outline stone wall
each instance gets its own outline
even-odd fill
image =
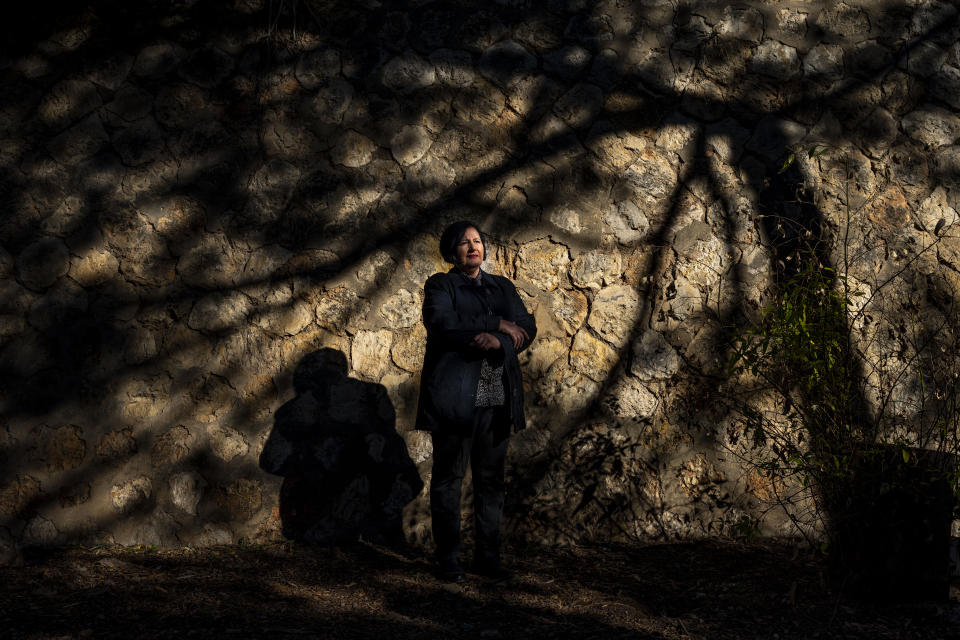
[[[539,338],[523,358],[530,427],[511,443],[510,534],[536,541],[627,540],[725,534],[746,516],[771,533],[787,532],[787,521],[767,508],[772,488],[737,459],[715,398],[730,318],[755,318],[770,293],[774,259],[759,196],[793,145],[829,144],[825,154],[797,162],[828,224],[853,210],[859,279],[870,283],[897,266],[914,264],[918,280],[946,284],[906,291],[923,308],[930,296],[957,294],[960,244],[948,235],[960,201],[960,31],[955,4],[912,0],[896,2],[576,0],[469,2],[189,1],[123,8],[96,1],[26,25],[0,57],[0,193],[0,557],[9,562],[21,547],[73,542],[190,545],[273,539],[280,535],[279,477],[264,472],[259,459],[281,408],[309,412],[316,397],[295,390],[294,368],[323,347],[346,355],[351,379],[383,385],[409,456],[429,485],[430,440],[410,429],[425,336],[419,314],[424,279],[445,266],[437,253],[438,233],[452,219],[473,218],[490,234],[487,269],[513,278],[539,323]],[[428,536],[424,492],[406,510],[404,529],[413,541]],[[939,248],[910,262],[933,239]]]

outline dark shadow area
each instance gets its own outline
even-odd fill
[[[80,635],[102,638],[177,638],[192,635],[249,638],[285,638],[306,637],[367,638],[383,635],[402,638],[579,638],[752,640],[776,636],[784,640],[829,637],[869,640],[885,637],[915,640],[952,637],[958,606],[874,606],[845,602],[822,585],[823,562],[785,543],[742,544],[706,542],[638,547],[584,547],[576,549],[512,551],[507,558],[518,571],[514,581],[498,585],[474,578],[464,587],[443,586],[432,577],[426,560],[405,558],[379,547],[363,545],[340,549],[284,544],[261,547],[216,547],[204,550],[110,549],[74,549],[47,556],[35,565],[0,569],[0,595],[8,605],[0,610],[5,636],[15,640],[45,636]]]
[[[273,428],[260,456],[261,467],[267,472],[284,478],[279,497],[279,511],[284,536],[289,539],[321,544],[356,542],[359,538],[381,544],[402,544],[404,540],[401,518],[403,508],[419,494],[423,484],[402,438],[396,433],[394,408],[383,386],[349,378],[346,356],[336,349],[324,349],[307,355],[299,362],[293,374],[296,396],[276,411]]]

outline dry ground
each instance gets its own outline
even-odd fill
[[[784,543],[766,542],[746,544],[718,540],[627,548],[513,549],[506,555],[517,576],[501,586],[475,577],[463,588],[438,582],[426,557],[416,551],[401,552],[364,544],[338,549],[285,544],[267,546],[169,550],[109,548],[71,549],[27,557],[25,566],[0,568],[0,638],[61,638],[505,638],[774,639],[845,638],[960,639],[960,592],[954,585],[951,602],[875,606],[851,603],[824,587],[822,564],[815,556]]]

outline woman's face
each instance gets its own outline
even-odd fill
[[[468,227],[463,236],[456,246],[455,250],[456,266],[463,271],[470,274],[474,274],[480,267],[485,257],[484,246],[479,233],[474,227]]]

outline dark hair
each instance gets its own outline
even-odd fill
[[[334,380],[347,377],[348,373],[348,364],[346,356],[342,351],[332,348],[322,348],[303,357],[294,370],[294,388],[297,393],[301,394],[313,389],[327,386]]]
[[[470,228],[476,229],[485,248],[486,246],[486,240],[485,236],[478,226],[472,222],[462,220],[453,223],[446,227],[441,236],[439,246],[441,254],[445,261],[451,264],[456,264],[456,248],[458,244],[463,238],[467,230]]]

